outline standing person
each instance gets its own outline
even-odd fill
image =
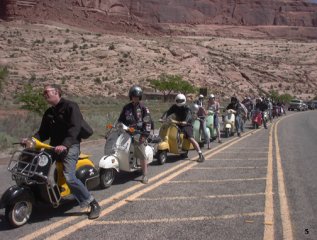
[[[186,99],[185,95],[181,94],[178,94],[175,99],[175,104],[174,104],[162,115],[161,120],[164,119],[173,114],[175,114],[176,119],[178,122],[182,122],[182,125],[178,124],[178,126],[184,134],[184,137],[188,139],[193,145],[199,156],[198,162],[202,162],[206,160],[205,159],[200,148],[198,143],[197,142],[193,137],[193,127],[191,123],[192,121],[192,113],[190,109],[186,104]]]
[[[263,122],[264,128],[267,129],[267,119],[264,118],[264,110],[265,112],[268,108],[268,106],[266,102],[262,100],[261,96],[260,99],[259,97],[256,101],[255,109],[259,111],[261,111]]]
[[[247,119],[248,120],[250,120],[252,116],[251,115],[252,111],[254,107],[254,105],[250,97],[245,97],[245,98],[242,102],[247,109],[248,110]]]
[[[142,100],[143,91],[142,91],[141,87],[135,85],[130,88],[129,93],[129,97],[131,102],[125,105],[122,110],[119,117],[118,121],[130,127],[134,127],[144,132],[139,141],[134,141],[135,156],[140,159],[141,166],[143,174],[141,182],[145,184],[149,183],[148,182],[147,171],[147,163],[146,158],[145,147],[144,143],[145,139],[151,131],[151,122],[146,122],[148,123],[143,122],[143,118],[150,115],[149,109],[143,105],[140,101]]]
[[[215,96],[214,94],[210,94],[208,100],[207,110],[212,110],[214,113],[214,126],[216,129],[218,141],[218,143],[222,143],[221,139],[220,130],[219,118],[220,110],[220,104],[219,102],[215,100]]]
[[[236,98],[238,97],[233,96],[232,98],[231,96],[231,101],[227,107],[226,109],[233,109],[235,112],[235,121],[236,129],[238,137],[240,137],[242,132],[244,131],[243,126],[243,118],[247,116],[247,110],[243,104]]]
[[[59,155],[63,152],[66,153],[64,158],[61,159],[63,164],[63,173],[71,192],[82,207],[90,206],[90,211],[88,214],[88,219],[94,219],[99,217],[100,213],[100,207],[98,203],[90,193],[86,187],[76,176],[76,166],[80,152],[80,146],[81,138],[80,133],[82,125],[82,121],[83,117],[77,104],[62,97],[62,91],[59,85],[53,84],[49,84],[44,87],[43,95],[45,99],[51,106],[44,113],[40,127],[34,137],[42,141],[50,139],[50,145],[55,146],[54,152]],[[26,139],[22,139],[22,143],[25,143]]]

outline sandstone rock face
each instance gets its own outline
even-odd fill
[[[263,25],[280,25],[317,27],[317,4],[309,3],[308,1],[296,0],[291,1],[275,0],[256,1],[254,0],[153,0],[149,1],[135,0],[56,0],[52,1],[48,0],[2,0],[0,4],[0,18],[22,18],[57,20],[69,22],[71,18],[74,24],[83,20],[93,22],[101,21],[106,23],[118,19],[141,22],[150,24],[167,23],[213,24],[244,25],[248,26]]]

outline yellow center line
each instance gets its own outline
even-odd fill
[[[273,129],[275,125],[275,123],[270,127],[269,138],[268,160],[267,167],[267,171],[265,197],[265,201],[264,222],[265,224],[264,229],[264,234],[263,239],[266,240],[274,240],[274,212],[273,191],[273,138]]]
[[[279,123],[278,121],[275,128],[275,140],[276,150],[277,168],[278,188],[279,193],[280,205],[280,209],[282,222],[283,232],[283,239],[292,240],[293,238],[293,233],[288,204],[286,192],[285,187],[284,175],[282,166],[281,159],[279,144],[277,134],[277,127]]]
[[[237,218],[250,217],[254,217],[263,216],[263,212],[250,212],[252,213],[233,214],[229,215],[213,216],[202,216],[183,218],[170,218],[154,219],[134,220],[129,220],[109,221],[99,221],[94,224],[103,225],[134,224],[143,224],[164,223],[171,223],[176,222],[176,223],[180,222],[199,221],[205,221],[220,220],[224,220]]]
[[[246,194],[234,194],[216,195],[197,196],[185,197],[187,196],[182,196],[157,198],[140,198],[133,200],[136,201],[162,201],[179,200],[198,199],[204,199],[230,198],[250,197],[252,197],[262,196],[266,193],[248,193]]]

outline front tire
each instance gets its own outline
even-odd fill
[[[101,169],[100,172],[100,187],[103,189],[109,188],[112,184],[115,178],[115,170],[113,169]]]
[[[227,128],[225,130],[225,137],[228,138],[229,138],[230,134],[230,130],[231,129]]]
[[[23,200],[17,201],[10,205],[6,207],[5,212],[5,216],[7,221],[14,227],[19,227],[25,224],[29,219],[32,213],[33,207],[33,205],[30,199],[27,199]]]
[[[158,163],[161,165],[165,164],[167,159],[167,152],[165,151],[158,151],[157,156]]]

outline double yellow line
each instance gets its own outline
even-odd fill
[[[283,239],[293,240],[293,233],[288,204],[285,188],[284,174],[282,166],[277,130],[279,122],[287,117],[284,117],[273,124],[270,130],[269,144],[268,157],[267,176],[266,181],[266,191],[264,221],[265,226],[263,240],[274,240],[274,230],[275,226],[274,221],[274,212],[273,189],[273,161],[274,157],[273,152],[273,141],[275,144],[275,154],[277,166],[277,171],[278,189],[280,208],[283,232]]]

